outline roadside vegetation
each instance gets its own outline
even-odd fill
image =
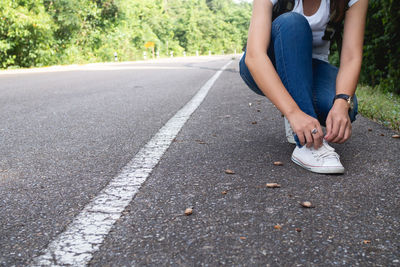
[[[240,52],[246,40],[248,27],[251,14],[251,5],[246,2],[235,2],[231,0],[1,0],[0,5],[0,63],[2,68],[9,68],[106,61],[113,61],[115,51],[120,61],[129,60],[143,59],[143,52],[147,52],[149,58],[152,53],[152,48],[144,48],[147,41],[155,44],[155,52],[159,51],[160,56],[169,56],[171,51],[176,55],[182,55],[184,50],[187,55],[206,54],[210,51],[214,54]]]
[[[359,100],[359,113],[398,131],[400,130],[400,27],[400,6],[397,0],[369,0],[369,5],[365,35],[363,63],[360,78],[360,85],[357,90],[357,96]],[[330,61],[337,65],[339,64],[338,55],[334,44]]]
[[[364,51],[363,66],[360,78],[361,86],[357,89],[357,94],[360,100],[360,113],[364,116],[380,122],[389,127],[400,132],[400,23],[400,6],[397,0],[369,0],[369,5],[364,46]]]
[[[400,131],[400,96],[393,93],[385,92],[378,87],[364,86],[359,86],[357,90],[357,97],[359,101],[359,113],[366,117],[367,117],[383,124],[386,126],[398,131]]]
[[[116,55],[120,61],[143,59],[143,53],[147,52],[147,58],[151,57],[152,48],[144,48],[147,42],[154,42],[154,49],[162,57],[169,56],[172,51],[174,55],[183,55],[208,54],[210,50],[214,54],[240,52],[246,41],[252,5],[245,1],[223,0],[0,0],[0,69],[45,66],[63,64],[113,61]],[[378,120],[399,131],[399,113],[395,111],[399,104],[400,85],[400,6],[396,0],[370,0],[365,39],[363,68],[360,77],[361,86],[358,92],[360,100],[360,112],[365,116]],[[334,45],[331,58],[334,63],[338,63],[338,56]],[[392,111],[384,112],[384,107],[391,107]]]

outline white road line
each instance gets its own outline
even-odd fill
[[[163,155],[188,119],[202,102],[217,79],[232,61],[228,61],[213,77],[209,79],[190,101],[172,117],[120,172],[120,174],[116,177],[91,201],[65,230],[51,242],[41,255],[33,259],[31,266],[63,266],[67,265],[78,266],[86,266],[94,254],[99,248],[115,222],[120,218],[121,214],[125,208],[132,200],[136,193],[158,163]]]

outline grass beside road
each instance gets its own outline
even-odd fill
[[[395,94],[391,93],[384,92],[377,87],[364,86],[362,85],[358,87],[356,94],[359,102],[358,112],[365,117],[369,118],[395,130],[400,132],[400,96]]]

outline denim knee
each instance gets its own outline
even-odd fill
[[[273,21],[272,26],[273,31],[275,29],[273,28],[278,28],[282,31],[296,32],[299,33],[292,36],[297,36],[302,35],[310,37],[312,41],[312,32],[309,24],[306,18],[302,15],[298,13],[294,12],[288,12],[279,16]]]

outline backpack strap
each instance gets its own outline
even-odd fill
[[[342,37],[343,25],[344,15],[342,18],[338,18],[339,14],[336,14],[336,10],[333,9],[333,1],[337,1],[335,0],[331,0],[331,8],[330,6],[331,11],[330,18],[323,36],[322,39],[325,40],[330,41],[334,41],[336,42],[339,53],[340,55],[342,44]],[[350,0],[346,0],[345,3],[345,8],[344,12],[347,12],[348,8],[348,5]]]
[[[294,7],[294,0],[278,0],[278,1],[273,7],[273,13],[272,20],[274,20],[279,16],[284,13],[292,11]]]

